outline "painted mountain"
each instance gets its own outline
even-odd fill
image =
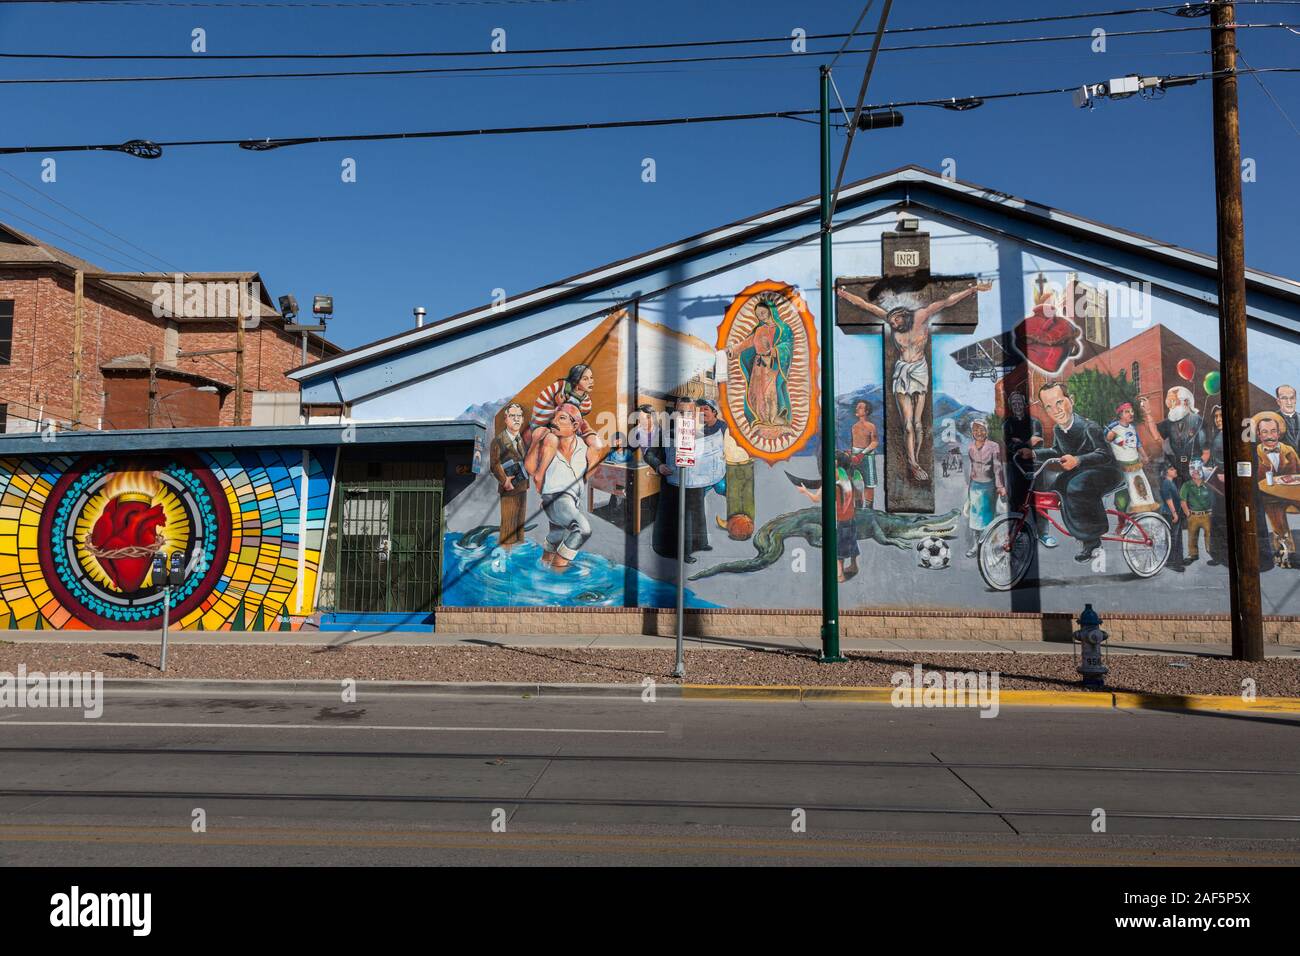
[[[836,428],[837,448],[846,449],[852,446],[851,432],[857,401],[868,400],[872,410],[869,418],[876,425],[883,453],[884,439],[883,401],[886,397],[881,384],[870,384],[849,393],[838,394],[836,402]],[[943,447],[947,444],[942,440],[944,420],[952,420],[958,432],[964,436],[973,418],[988,416],[987,412],[959,402],[942,391],[935,394],[933,414],[936,437],[936,447]],[[815,455],[819,452],[815,446],[807,446],[800,454]]]
[[[494,422],[497,414],[506,403],[511,400],[510,395],[497,400],[470,405],[458,416],[458,420],[477,420],[483,422],[489,429],[493,428]]]

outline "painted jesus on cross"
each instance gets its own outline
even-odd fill
[[[903,307],[883,308],[841,287],[836,290],[841,298],[884,321],[893,337],[898,354],[892,374],[891,387],[903,422],[909,474],[914,481],[927,481],[929,476],[919,463],[919,452],[926,438],[924,431],[926,401],[930,386],[930,371],[926,353],[931,334],[930,320],[946,309],[977,293],[991,290],[992,282],[977,282],[966,288],[918,309]]]

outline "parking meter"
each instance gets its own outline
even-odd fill
[[[180,551],[175,551],[170,555],[168,577],[167,582],[170,587],[178,587],[184,583],[184,553]]]
[[[166,672],[171,594],[171,588],[183,585],[185,553],[181,551],[173,551],[169,557],[160,552],[154,555],[152,567],[154,583],[163,588],[162,615],[162,626],[160,670]]]

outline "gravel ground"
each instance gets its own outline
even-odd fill
[[[20,663],[30,671],[102,671],[105,677],[243,679],[328,679],[567,683],[638,683],[648,675],[668,684],[674,660],[671,649],[586,649],[388,646],[330,648],[294,646],[182,645],[170,647],[167,675],[158,672],[156,649],[106,644],[65,645],[0,643],[0,671],[14,673]],[[1078,678],[1072,656],[955,653],[849,652],[846,664],[822,665],[810,656],[783,650],[713,649],[686,651],[686,665],[689,683],[758,685],[887,686],[893,673],[911,668],[998,671],[1002,689],[1078,690]],[[1300,697],[1300,660],[1270,660],[1260,664],[1192,657],[1117,655],[1109,658],[1108,689],[1170,694],[1241,694],[1243,677],[1255,678],[1257,695]]]

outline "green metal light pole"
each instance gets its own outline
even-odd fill
[[[821,270],[821,361],[822,513],[822,649],[820,661],[825,663],[844,662],[839,643],[839,595],[837,574],[836,467],[836,429],[834,373],[834,285],[832,252],[831,207],[832,174],[831,169],[831,136],[829,116],[830,67],[823,65],[820,70],[820,197],[821,219],[820,248]]]

